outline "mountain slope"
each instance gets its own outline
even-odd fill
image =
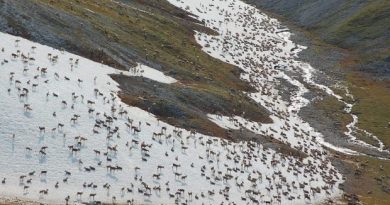
[[[251,85],[240,80],[240,71],[235,67],[213,58],[204,53],[194,39],[194,30],[214,33],[209,29],[203,26],[196,20],[189,17],[188,13],[173,6],[165,1],[151,1],[147,0],[127,1],[107,1],[103,0],[85,1],[65,1],[35,0],[33,1],[0,1],[0,30],[15,35],[21,36],[40,43],[72,52],[96,61],[121,69],[126,70],[140,62],[163,72],[177,79],[179,83],[163,87],[176,96],[181,96],[180,91],[184,90],[188,93],[187,98],[169,98],[158,93],[153,87],[160,84],[148,84],[148,88],[141,93],[136,90],[128,90],[126,97],[127,103],[138,106],[148,111],[154,103],[162,108],[150,110],[159,117],[176,125],[190,129],[196,128],[203,133],[227,137],[225,131],[217,126],[208,123],[207,113],[222,113],[226,115],[232,113],[239,115],[243,113],[254,121],[263,122],[270,122],[267,111],[255,102],[240,94],[243,91],[251,92]],[[211,99],[199,102],[193,106],[187,106],[186,101],[195,101],[199,99]],[[137,86],[137,82],[129,81],[133,86]]]
[[[366,0],[331,0],[327,1],[315,0],[246,0],[249,2],[267,10],[273,11],[285,17],[289,20],[313,32],[326,42],[352,51],[357,54],[363,65],[360,68],[366,72],[373,74],[376,77],[390,76],[390,6],[390,1],[384,0],[364,1]]]
[[[258,131],[273,130],[288,133],[284,136],[289,143],[308,154],[303,157],[287,155],[252,141],[235,142],[178,128],[160,121],[153,114],[135,107],[131,107],[122,102],[118,95],[120,91],[119,85],[108,74],[127,76],[131,74],[76,55],[6,34],[0,32],[1,44],[0,86],[1,90],[0,106],[4,109],[0,112],[0,166],[2,182],[0,186],[0,196],[28,198],[26,199],[51,204],[109,203],[152,204],[162,203],[166,204],[183,203],[199,204],[241,203],[249,200],[255,203],[270,203],[276,201],[280,203],[302,204],[309,200],[314,203],[325,201],[330,197],[338,197],[342,192],[337,188],[342,181],[342,177],[329,161],[326,153],[320,143],[313,143],[316,135],[305,123],[294,125],[296,118],[280,117],[280,121],[270,124],[244,124]],[[287,111],[287,106],[282,102],[276,108]],[[315,198],[308,194],[310,190],[316,190]],[[293,192],[289,191],[291,187],[296,187]],[[267,195],[260,194],[268,190]],[[240,5],[233,5],[237,10]]]

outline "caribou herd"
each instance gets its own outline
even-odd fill
[[[259,90],[252,97],[269,110],[274,116],[275,126],[269,126],[228,117],[226,124],[233,123],[236,129],[247,128],[255,132],[276,138],[304,154],[300,157],[286,155],[274,150],[265,148],[257,142],[246,141],[238,143],[200,134],[195,131],[177,128],[160,121],[145,111],[125,105],[118,97],[119,87],[108,75],[116,70],[68,53],[52,49],[2,33],[0,37],[10,39],[8,43],[0,44],[2,61],[0,69],[2,96],[0,106],[9,107],[15,106],[15,110],[2,110],[0,133],[3,139],[8,132],[12,155],[5,155],[1,160],[8,162],[10,167],[19,163],[17,172],[1,167],[2,179],[0,190],[4,193],[42,201],[70,204],[84,202],[96,203],[165,204],[287,204],[331,202],[341,194],[338,186],[342,181],[342,177],[327,158],[327,152],[317,143],[316,135],[300,121],[295,121],[297,109],[295,98],[284,104],[273,89],[272,78],[279,74],[277,70],[294,64],[287,54],[297,48],[294,44],[287,52],[279,47],[287,45],[281,39],[268,37],[257,29],[275,33],[275,26],[271,20],[256,22],[251,12],[255,12],[240,5],[236,6],[234,1],[218,1],[197,7],[199,13],[214,9],[223,16],[217,24],[222,27],[232,24],[249,24],[246,36],[232,30],[226,31],[223,43],[215,37],[198,34],[198,41],[210,49],[220,50],[230,62],[244,68],[243,78],[251,82]],[[239,22],[231,17],[233,9],[247,10],[238,16]],[[20,123],[30,122],[14,131],[7,127]],[[229,2],[230,11],[224,7],[218,7],[218,2]],[[19,121],[7,120],[6,115],[17,116]],[[271,67],[278,60],[287,62],[279,64],[279,68]],[[254,59],[252,53],[263,53]],[[265,38],[256,39],[259,34]]]

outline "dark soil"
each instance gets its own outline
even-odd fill
[[[235,115],[242,115],[249,120],[257,122],[267,122],[268,117],[254,101],[248,98],[240,103],[233,95],[229,96],[221,95],[213,95],[202,90],[197,90],[175,84],[164,84],[152,81],[148,79],[143,79],[136,77],[129,77],[121,75],[112,75],[112,78],[119,83],[122,91],[120,96],[125,103],[135,106],[148,111],[154,114],[164,121],[171,123],[176,126],[185,128],[190,130],[194,129],[204,134],[218,136],[226,138],[227,136],[226,131],[210,121],[206,114],[221,114],[226,116]]]

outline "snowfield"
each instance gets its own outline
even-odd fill
[[[112,73],[120,73],[117,70],[75,55],[2,33],[0,48],[4,48],[0,53],[1,64],[0,69],[1,106],[0,119],[0,148],[3,152],[0,156],[2,181],[0,192],[2,196],[25,198],[31,200],[58,204],[86,202],[122,202],[150,204],[172,204],[176,202],[192,204],[218,204],[222,202],[240,204],[249,202],[258,203],[280,203],[298,204],[323,201],[330,197],[340,196],[337,186],[343,180],[321,151],[307,158],[301,159],[279,154],[273,150],[263,149],[261,145],[249,142],[235,143],[182,130],[158,121],[153,115],[137,108],[127,106],[117,97],[118,85],[108,75]]]
[[[256,88],[258,92],[246,94],[270,111],[273,123],[265,124],[249,121],[239,116],[221,116],[209,114],[210,121],[226,129],[247,129],[260,134],[270,136],[307,155],[303,158],[287,156],[253,142],[236,143],[174,127],[158,120],[152,114],[138,108],[126,106],[118,97],[119,86],[108,74],[118,74],[144,77],[163,83],[176,83],[177,80],[159,71],[141,64],[127,71],[121,71],[66,52],[58,50],[0,32],[0,95],[0,151],[0,195],[7,197],[15,197],[54,204],[93,202],[148,204],[288,204],[320,203],[342,196],[337,186],[343,182],[341,174],[331,164],[324,146],[348,154],[361,154],[351,150],[335,146],[324,141],[323,136],[298,116],[299,110],[310,102],[302,96],[308,91],[304,84],[313,85],[344,102],[342,98],[334,93],[331,89],[312,80],[315,70],[309,65],[296,59],[297,55],[304,47],[297,45],[289,39],[291,34],[276,20],[268,17],[255,8],[237,0],[168,0],[173,4],[190,12],[209,27],[216,30],[220,35],[212,36],[197,32],[195,37],[205,52],[214,57],[237,66],[243,70],[242,79],[249,82]],[[283,100],[277,87],[282,78],[297,88],[288,101]],[[346,134],[357,143],[364,143],[354,139],[353,134],[357,120],[356,115]],[[346,111],[350,112],[352,105],[346,103]]]

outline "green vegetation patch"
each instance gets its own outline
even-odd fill
[[[352,84],[350,87],[352,93],[357,101],[356,105],[354,106],[352,111],[359,117],[358,127],[365,129],[374,134],[389,148],[390,142],[390,128],[389,124],[390,120],[390,82],[374,82],[358,74],[349,74],[347,78]]]

